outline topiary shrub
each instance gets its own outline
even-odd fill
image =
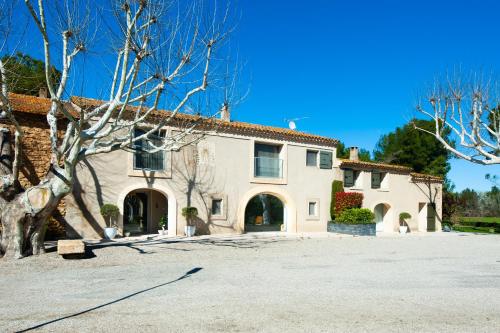
[[[364,208],[349,208],[351,209],[346,209],[336,218],[335,222],[349,224],[371,224],[375,223],[375,214],[368,209]]]
[[[118,207],[116,205],[110,204],[105,204],[100,208],[100,212],[104,219],[109,223],[109,227],[116,227],[116,223],[115,221],[117,217],[118,217],[120,212]]]
[[[168,224],[168,220],[166,216],[164,214],[160,219],[158,225],[162,230],[166,230],[164,229],[166,228]]]
[[[332,183],[331,197],[330,214],[332,220],[336,219],[335,218],[336,206],[336,193],[343,192],[344,190],[343,183],[342,181],[334,180]]]
[[[185,207],[183,208],[182,209],[182,217],[183,215],[186,219],[188,225],[191,225],[192,219],[198,216],[198,211],[196,207]]]
[[[411,219],[412,216],[408,213],[407,212],[403,212],[399,214],[400,226],[404,226],[407,225],[406,220]]]
[[[352,208],[361,208],[363,199],[363,193],[347,192],[338,192],[335,196],[336,200],[335,209],[335,216],[339,216],[344,210]]]

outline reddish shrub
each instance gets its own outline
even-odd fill
[[[336,214],[337,216],[346,209],[353,208],[361,208],[363,199],[363,193],[347,192],[337,192],[335,195],[336,200],[335,207]]]

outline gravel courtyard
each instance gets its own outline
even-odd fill
[[[297,237],[244,235],[235,237],[211,237],[180,241],[171,239],[119,242],[114,246],[94,245],[92,258],[77,260],[65,260],[53,253],[12,262],[0,262],[0,332],[10,332],[31,329],[44,332],[112,332],[116,331],[167,332],[402,332],[414,331],[435,332],[500,332],[500,236],[444,233],[441,234],[382,237]]]

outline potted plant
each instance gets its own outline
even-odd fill
[[[406,234],[408,230],[408,225],[406,221],[406,220],[411,219],[411,215],[410,214],[406,212],[402,212],[401,214],[400,212],[399,218],[400,222],[399,229],[400,234]]]
[[[166,231],[167,224],[168,226],[167,217],[165,215],[161,217],[158,224],[161,229],[157,232],[161,235],[165,235],[167,230]]]
[[[195,235],[196,227],[197,226],[193,225],[193,221],[198,215],[198,213],[197,208],[193,207],[186,207],[182,209],[182,214],[186,219],[187,224],[185,227],[185,233],[187,237],[191,237]]]
[[[114,239],[117,233],[116,219],[119,215],[119,209],[116,205],[110,204],[104,204],[100,209],[101,214],[105,220],[107,225],[110,225],[104,229],[104,234],[107,239]]]

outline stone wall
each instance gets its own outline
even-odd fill
[[[22,164],[20,170],[20,181],[22,186],[26,188],[38,184],[45,175],[50,165],[50,140],[48,124],[44,115],[24,113],[16,113],[16,117],[23,130],[24,134],[22,152]],[[63,200],[54,214],[49,223],[47,233],[47,238],[57,238],[65,235],[65,202]],[[14,129],[12,125],[2,122],[0,126],[9,128],[12,134],[11,137],[14,138]],[[58,128],[65,129],[66,124],[61,121]],[[59,136],[62,136],[63,131],[60,131]]]

